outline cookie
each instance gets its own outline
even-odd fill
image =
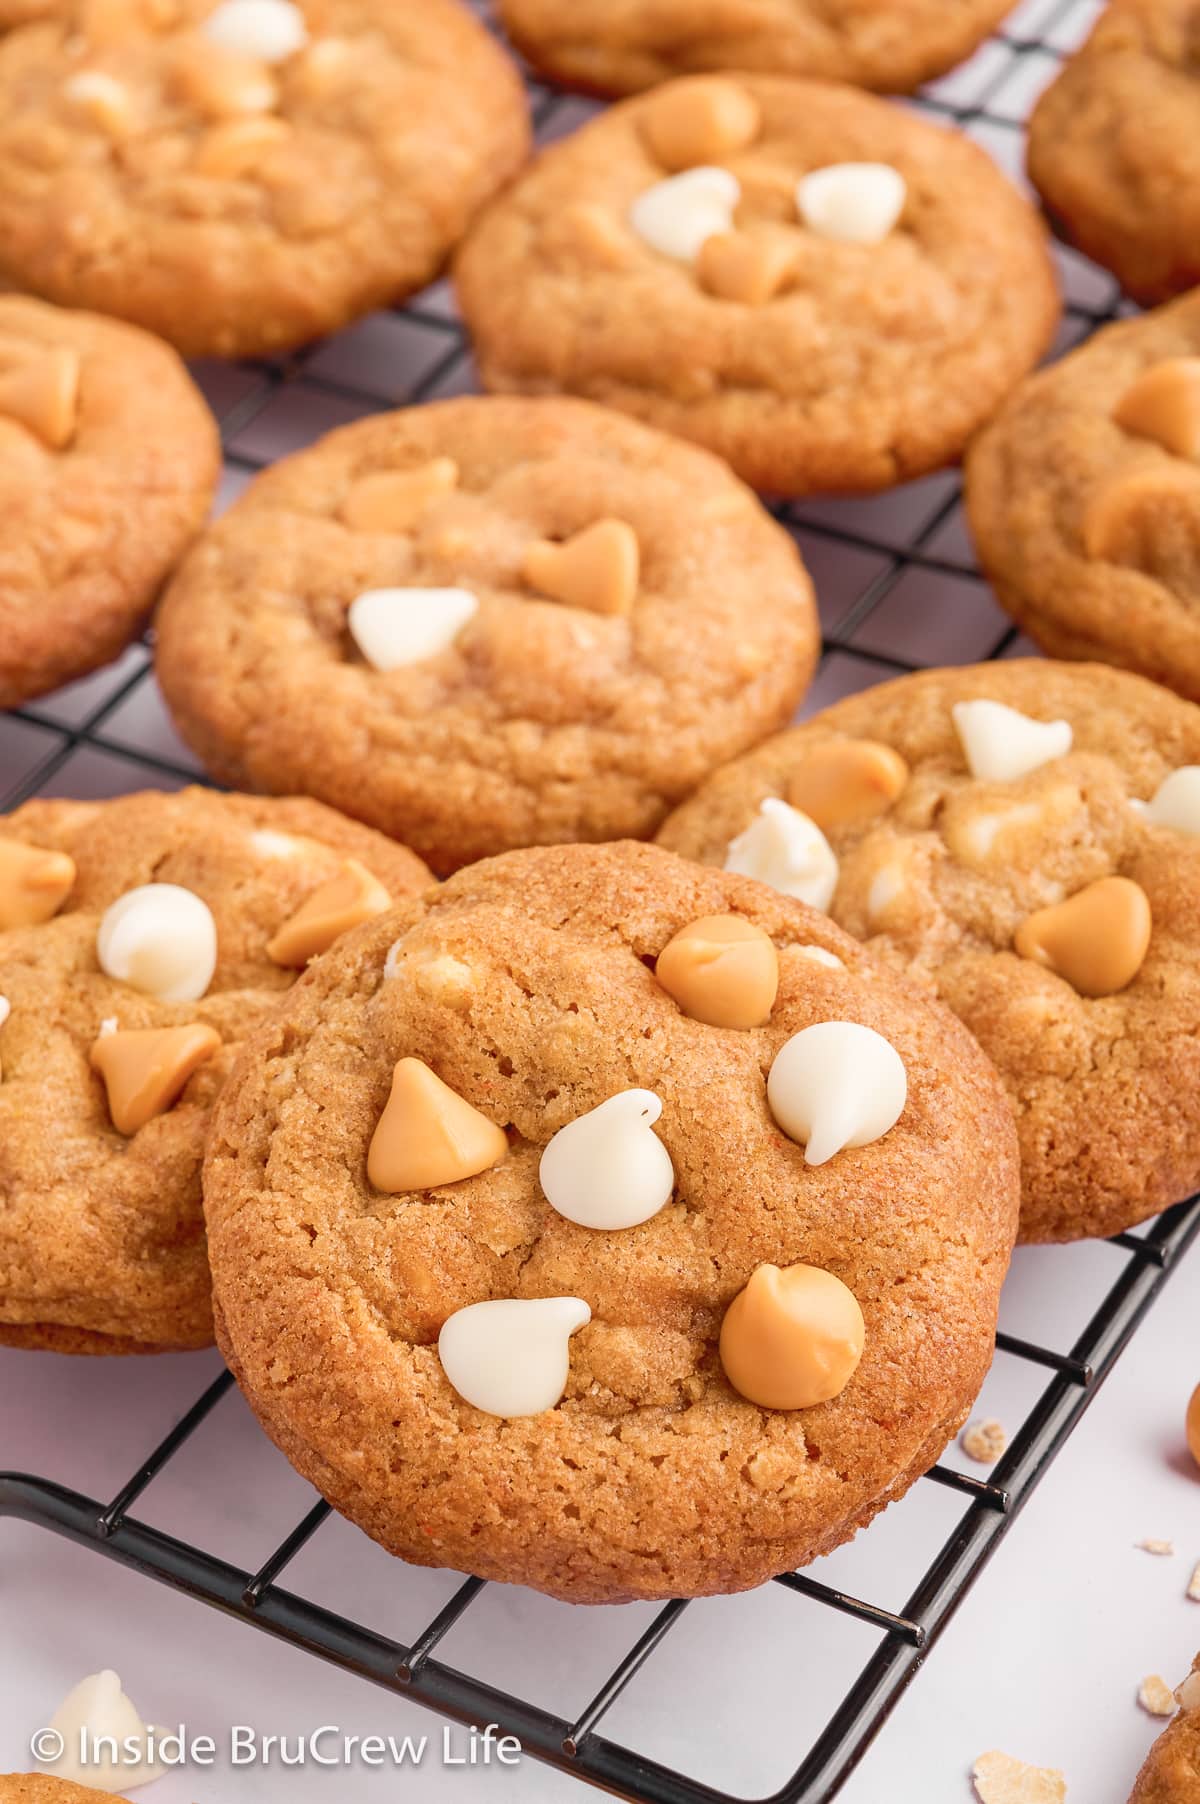
[[[1148,315],[1107,327],[1080,348],[1023,384],[973,446],[967,458],[967,504],[979,557],[1004,606],[1045,650],[1059,657],[1094,658],[1129,667],[1200,701],[1200,382],[1200,296],[1194,294]]]
[[[165,578],[206,518],[221,466],[217,425],[175,353],[145,332],[88,314],[64,311],[33,300],[0,294],[0,606],[0,707],[12,707],[92,671],[117,656],[142,627]]]
[[[200,1199],[200,1165],[211,1107],[243,1036],[276,1006],[306,961],[346,927],[425,885],[429,874],[412,854],[313,802],[223,796],[196,789],[175,794],[147,793],[102,803],[34,801],[0,823],[0,1343],[78,1353],[134,1352],[207,1345],[213,1334]]]
[[[530,842],[650,836],[670,808],[720,763],[787,720],[809,679],[819,642],[811,589],[792,541],[718,461],[616,415],[575,401],[474,398],[372,417],[344,428],[265,472],[194,550],[173,584],[158,618],[158,677],[181,731],[212,772],[241,787],[311,793],[409,843],[439,871]]]
[[[64,17],[19,30],[0,42],[0,241],[4,271],[15,284],[67,305],[89,306],[151,328],[188,355],[259,355],[297,346],[423,287],[433,278],[478,205],[517,168],[528,150],[527,107],[515,70],[484,28],[454,0],[217,0],[69,0]]]
[[[1152,1745],[1140,1770],[1128,1804],[1200,1804],[1200,1677],[1200,1660],[1198,1656],[1189,1675],[1176,1694],[1181,1708]]]
[[[1144,680],[1102,667],[1017,660],[909,676],[851,697],[719,772],[663,826],[660,843],[706,864],[727,864],[806,896],[885,959],[931,986],[976,1035],[1004,1078],[1017,1111],[1023,1162],[1022,1238],[1031,1241],[1063,1241],[1120,1231],[1190,1194],[1200,1181],[1200,891],[1200,711]]]
[[[0,1804],[90,1804],[101,1798],[107,1800],[107,1804],[128,1804],[127,1800],[115,1797],[112,1793],[58,1779],[49,1774],[33,1773],[29,1774],[0,1774]]]
[[[616,406],[719,452],[756,488],[783,493],[881,489],[951,462],[1045,347],[1058,313],[1057,291],[1042,228],[1031,209],[979,147],[900,108],[849,88],[762,76],[685,79],[616,106],[550,148],[482,216],[456,258],[457,290],[487,388],[508,391],[564,390]]]
[[[1084,253],[1113,272],[1127,292],[1145,304],[1160,301],[1200,283],[1200,137],[1195,126],[1200,103],[1200,23],[1193,0],[1110,0],[1082,49],[1070,59],[1036,105],[1029,124],[1028,173],[1065,236]]]
[[[1012,1118],[991,1067],[949,1013],[887,971],[826,919],[761,885],[694,867],[653,847],[627,843],[518,851],[474,867],[348,937],[297,985],[283,1013],[248,1042],[214,1124],[204,1180],[220,1344],[269,1435],[335,1506],[403,1559],[520,1583],[581,1603],[746,1589],[845,1540],[932,1463],[964,1417],[986,1370],[1018,1203]]]
[[[629,94],[683,74],[736,69],[836,80],[888,92],[906,92],[943,73],[970,55],[1012,7],[1012,0],[751,0],[572,0],[499,0],[500,17],[516,45],[536,69],[556,80],[603,94]]]

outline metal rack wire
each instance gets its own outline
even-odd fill
[[[280,1581],[331,1512],[318,1500],[254,1572],[166,1533],[133,1514],[141,1496],[201,1427],[234,1381],[224,1373],[206,1389],[111,1499],[92,1498],[32,1473],[0,1473],[0,1514],[48,1529],[451,1719],[515,1734],[528,1754],[619,1796],[652,1804],[731,1804],[732,1795],[609,1738],[605,1721],[630,1688],[653,1682],[655,1655],[669,1638],[688,1635],[689,1604],[663,1606],[572,1718],[472,1675],[444,1657],[443,1642],[476,1608],[485,1583],[468,1577],[419,1633],[403,1644],[286,1588]],[[853,1618],[871,1638],[871,1650],[812,1744],[788,1750],[795,1767],[770,1804],[818,1804],[835,1796],[1078,1422],[1181,1255],[1200,1231],[1200,1198],[1165,1213],[1147,1230],[1111,1240],[1112,1276],[1090,1319],[1066,1351],[1001,1332],[996,1355],[1047,1379],[1013,1434],[1007,1453],[985,1480],[941,1463],[916,1487],[942,1486],[962,1507],[901,1609],[894,1611],[800,1571],[777,1576],[781,1592]],[[980,582],[962,531],[958,482],[944,475],[872,502],[806,502],[777,509],[815,568],[822,597],[825,653],[809,709],[880,677],[952,658],[1003,657],[1021,645]],[[206,367],[197,372],[221,421],[229,494],[272,458],[357,414],[463,391],[471,386],[470,355],[445,289],[434,289],[403,311],[377,316],[331,343],[276,364]],[[144,643],[111,670],[0,720],[0,809],[41,793],[110,793],[148,783],[165,788],[203,779],[161,713]],[[1014,167],[1030,93],[1089,24],[1095,0],[1025,0],[1010,24],[969,65],[922,95],[919,108],[965,129]],[[1075,342],[1117,314],[1121,303],[1113,282],[1066,254],[1064,344]],[[532,85],[534,111],[543,137],[569,128],[591,105]],[[934,643],[922,641],[907,600],[911,583],[954,591],[944,610],[925,609]]]

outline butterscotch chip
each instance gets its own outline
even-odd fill
[[[200,1169],[213,1104],[249,1028],[271,1012],[296,977],[270,959],[266,946],[277,925],[353,858],[398,898],[428,882],[425,866],[393,842],[308,801],[264,801],[197,790],[129,796],[112,802],[35,801],[0,821],[0,993],[10,1005],[1,1036],[6,1122],[0,1198],[0,1343],[84,1353],[128,1352],[206,1345],[212,1338],[211,1291],[203,1233]],[[98,958],[99,925],[119,898],[139,889],[150,874],[198,899],[216,923],[216,966],[201,1001],[165,1003],[104,972]],[[3,909],[4,877],[15,854],[57,861],[61,879],[37,911],[15,922]]]
[[[929,984],[975,1033],[998,1068],[1014,1102],[1023,1152],[1023,1237],[1037,1241],[1114,1234],[1200,1187],[1200,913],[1200,836],[1161,826],[1133,804],[1156,796],[1167,777],[1200,762],[1200,710],[1143,679],[1108,668],[1027,659],[925,672],[853,696],[739,758],[709,779],[660,829],[661,844],[706,864],[724,866],[733,844],[769,809],[779,809],[814,758],[861,739],[889,747],[908,768],[908,779],[885,814],[823,828],[837,878],[828,901],[832,918],[912,979]],[[995,741],[975,777],[958,738],[964,703],[999,703]],[[1037,958],[1016,955],[1013,946],[1029,918],[1064,904]],[[1025,744],[1032,722],[1046,741]]]
[[[743,84],[721,77],[699,77],[674,83],[656,93],[642,113],[642,131],[650,151],[667,171],[680,171],[699,165],[718,163],[753,143],[759,132],[761,119],[758,103]]]
[[[1127,431],[1154,441],[1176,456],[1200,460],[1200,356],[1169,359],[1152,365],[1125,391],[1114,413],[1117,423]]]
[[[90,1064],[104,1079],[113,1126],[123,1135],[130,1136],[173,1105],[196,1070],[220,1048],[220,1035],[211,1027],[197,1024],[192,1026],[102,1033],[91,1048]]]
[[[746,1029],[762,1026],[769,1020],[779,987],[779,961],[773,942],[760,928],[736,915],[709,916],[685,926],[669,941],[656,962],[655,973],[659,983],[690,1018],[718,1027]]]
[[[786,286],[795,264],[795,247],[785,239],[754,239],[747,234],[733,232],[715,234],[706,239],[696,260],[696,273],[701,284],[710,294],[746,305],[757,306],[765,304]]]
[[[7,548],[0,580],[0,707],[12,707],[95,669],[117,655],[142,626],[166,576],[207,513],[219,468],[219,436],[207,407],[174,353],[144,333],[95,316],[69,313],[12,294],[0,296],[0,533]]]
[[[474,866],[362,928],[316,963],[241,1058],[210,1138],[204,1193],[223,1347],[268,1431],[334,1503],[395,1553],[594,1602],[743,1589],[843,1539],[912,1481],[963,1419],[989,1361],[998,1292],[1016,1217],[1012,1116],[987,1061],[962,1027],[813,912],[756,884],[630,843],[521,850]],[[839,1394],[807,1410],[750,1403],[733,1390],[714,1354],[723,1316],[760,1266],[793,1264],[799,1246],[854,1295],[869,1327],[856,1370]],[[836,984],[838,1013],[885,1033],[909,1068],[914,1101],[887,1137],[812,1169],[766,1109],[763,1053],[810,1023]],[[446,1320],[477,1303],[579,1298],[561,1402],[516,1425],[481,1415],[454,1392],[435,1350]],[[419,1060],[510,1144],[502,1162],[438,1189],[379,1193],[366,1162],[399,1060]],[[683,1016],[649,968],[683,926],[710,915],[743,917],[782,949],[780,996],[764,1034],[716,1033]],[[606,1104],[613,1169],[630,1148],[640,1224],[609,1230],[579,1225],[584,1175],[569,1154]],[[835,974],[788,952],[816,941],[845,959]],[[846,1339],[805,1314],[813,1349],[827,1338],[840,1367]],[[560,1130],[567,1162],[542,1162]],[[921,1290],[921,1332],[913,1333],[914,1285]]]
[[[1007,0],[857,0],[854,5],[831,5],[828,0],[787,0],[787,4],[729,5],[729,0],[639,0],[639,4],[615,9],[611,0],[500,0],[500,14],[508,31],[529,61],[558,81],[607,94],[631,93],[696,70],[731,69],[814,77],[890,92],[906,92],[941,74],[971,54],[1009,9]]]
[[[212,0],[8,0],[0,0],[0,22],[5,6],[43,4],[55,14],[33,32],[7,35],[0,58],[0,231],[8,282],[61,304],[130,319],[192,356],[269,355],[323,337],[355,318],[419,290],[439,273],[476,210],[513,173],[529,151],[528,106],[515,68],[472,10],[453,0],[334,0],[284,13],[282,35],[251,6],[238,30],[235,8],[214,36]],[[276,137],[210,131],[246,119],[273,121]],[[117,89],[128,94],[132,123],[118,119]]]
[[[1138,1702],[1148,1713],[1157,1716],[1170,1716],[1175,1713],[1176,1701],[1174,1692],[1160,1675],[1152,1674],[1143,1679],[1138,1689]]]
[[[798,1263],[783,1269],[767,1263],[758,1267],[728,1308],[722,1322],[719,1347],[722,1367],[736,1392],[769,1410],[805,1410],[840,1395],[851,1381],[862,1357],[866,1334],[861,1308],[852,1292],[837,1276],[820,1268]]]
[[[585,528],[561,544],[543,540],[529,547],[523,565],[525,577],[538,592],[567,604],[601,614],[629,614],[637,595],[640,559],[637,535],[627,522],[607,518]]]
[[[1160,301],[1200,283],[1200,159],[1194,122],[1200,98],[1200,61],[1196,53],[1195,19],[1186,0],[1112,0],[1100,13],[1090,37],[1040,98],[1029,122],[1028,171],[1065,237],[1117,276],[1123,288],[1144,305]]]
[[[1003,1455],[1007,1448],[1007,1435],[1001,1423],[994,1418],[970,1424],[962,1435],[962,1447],[967,1456],[981,1463],[992,1464]]]
[[[276,964],[299,968],[329,948],[341,935],[387,909],[392,901],[388,891],[368,869],[356,860],[346,860],[340,872],[313,892],[268,943],[267,954]]]
[[[994,1749],[980,1756],[971,1768],[975,1793],[981,1804],[1062,1804],[1067,1795],[1066,1781],[1061,1770],[1034,1767]]]
[[[862,825],[887,812],[904,789],[910,773],[905,760],[890,747],[871,740],[837,740],[816,747],[791,776],[786,797],[792,806],[809,816],[823,831]]]
[[[1066,979],[1082,995],[1092,997],[1112,995],[1134,980],[1150,945],[1152,922],[1150,903],[1140,886],[1124,877],[1109,877],[1098,880],[1064,902],[1038,911],[1021,924],[1013,940],[1018,955],[1042,964]]]
[[[373,1133],[367,1157],[368,1178],[377,1189],[393,1194],[447,1186],[478,1175],[500,1164],[509,1150],[505,1131],[456,1093],[423,1062],[412,1057],[401,1059],[395,1067],[389,1099]]]
[[[458,469],[453,459],[439,456],[410,470],[374,471],[358,479],[349,490],[341,505],[340,518],[354,530],[403,533],[417,526],[430,506],[453,491],[458,481]]]
[[[648,150],[653,124],[695,92],[690,79],[606,110],[545,150],[477,221],[456,259],[457,292],[486,388],[503,393],[572,393],[611,405],[717,452],[754,488],[781,495],[881,489],[957,460],[964,446],[1039,357],[1053,331],[1059,304],[1043,227],[1026,201],[969,139],[855,89],[764,74],[709,79],[748,98],[758,110],[762,129],[747,148],[667,174]],[[873,246],[837,244],[801,228],[796,185],[825,165],[848,162],[885,163],[908,194],[903,227]],[[627,256],[608,265],[564,235],[559,224],[566,207],[604,208],[627,236]],[[763,249],[705,242],[742,234]]]
[[[809,678],[817,649],[815,605],[793,541],[717,460],[616,414],[575,401],[471,398],[366,418],[270,468],[220,520],[172,584],[156,617],[157,674],[181,730],[211,771],[233,786],[317,795],[415,846],[441,872],[520,844],[649,836],[672,805],[708,772],[789,718]],[[422,510],[421,497],[394,480],[433,468],[437,497]],[[390,670],[377,669],[360,649],[369,640]],[[349,536],[347,511],[362,534]]]
[[[1082,346],[1023,384],[972,447],[967,459],[967,499],[971,528],[984,568],[1006,609],[1053,656],[1096,659],[1138,671],[1194,699],[1200,698],[1200,462],[1183,448],[1193,441],[1187,417],[1195,404],[1192,370],[1200,364],[1200,292],[1142,316],[1105,327]],[[1150,438],[1120,420],[1123,405],[1143,392],[1137,411]],[[1163,381],[1170,391],[1169,403],[1158,389]]]
[[[43,923],[53,917],[66,899],[75,883],[76,867],[71,857],[65,853],[26,843],[19,839],[0,839],[0,931]]]

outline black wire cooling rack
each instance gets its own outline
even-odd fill
[[[0,1474],[0,1513],[50,1530],[451,1719],[516,1735],[526,1753],[616,1795],[648,1804],[732,1804],[732,1795],[605,1736],[605,1719],[632,1685],[653,1683],[653,1658],[669,1637],[687,1636],[690,1605],[672,1601],[659,1610],[573,1720],[439,1659],[441,1643],[462,1625],[486,1587],[469,1577],[407,1646],[283,1587],[282,1576],[331,1512],[318,1500],[254,1573],[153,1527],[131,1513],[144,1492],[183,1448],[234,1382],[226,1373],[211,1384],[110,1501],[89,1497],[31,1473]],[[898,1613],[800,1572],[781,1573],[773,1582],[785,1592],[854,1619],[870,1634],[872,1650],[811,1745],[798,1733],[794,1769],[769,1804],[820,1804],[836,1795],[1072,1431],[1200,1225],[1200,1197],[1166,1212],[1149,1229],[1110,1240],[1112,1267],[1099,1305],[1067,1351],[1001,1332],[996,1355],[1047,1381],[1012,1433],[1008,1450],[986,1480],[941,1463],[920,1482],[958,1494],[962,1509]],[[823,598],[824,656],[809,708],[887,675],[938,662],[1004,656],[1023,647],[979,580],[962,527],[958,483],[943,475],[872,502],[805,502],[775,510],[800,541]],[[446,289],[436,288],[402,311],[376,316],[338,339],[280,363],[201,367],[197,373],[221,421],[229,496],[270,460],[358,414],[466,391],[474,385],[469,353]],[[203,779],[164,719],[144,643],[108,672],[0,720],[0,810],[38,794],[110,794],[147,783],[167,788]],[[1082,34],[1096,9],[1094,0],[1028,0],[971,64],[921,95],[919,108],[968,130],[1012,170],[1019,166],[1022,123],[1033,93]],[[1110,279],[1064,252],[1064,349],[1118,314],[1121,299]],[[560,135],[590,111],[591,104],[530,84],[542,138]],[[926,606],[909,608],[916,583]]]

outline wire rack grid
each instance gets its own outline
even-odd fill
[[[283,1585],[331,1513],[316,1500],[252,1570],[133,1514],[210,1426],[233,1382],[221,1372],[107,1501],[30,1472],[0,1474],[0,1515],[44,1527],[461,1723],[497,1724],[532,1756],[624,1798],[656,1804],[728,1804],[735,1797],[704,1757],[669,1762],[615,1734],[630,1696],[653,1689],[669,1652],[694,1636],[736,1641],[733,1599],[714,1606],[674,1602],[636,1617],[638,1627],[570,1712],[472,1669],[472,1630],[490,1586],[465,1577],[418,1632],[398,1639]],[[781,1573],[767,1591],[811,1612],[805,1635],[828,1642],[835,1617],[856,1626],[820,1722],[776,1730],[783,1777],[770,1791],[771,1804],[817,1804],[836,1795],[1088,1405],[1200,1225],[1200,1198],[1087,1253],[1091,1293],[1083,1322],[1061,1349],[1039,1332],[999,1333],[993,1379],[1017,1372],[1018,1423],[1006,1454],[985,1479],[964,1469],[952,1448],[889,1519],[936,1489],[950,1506],[918,1569],[886,1608],[853,1583],[853,1557],[880,1529],[810,1571]],[[945,473],[872,500],[804,502],[776,509],[796,537],[818,584],[824,635],[823,659],[805,713],[884,677],[930,664],[1009,656],[1030,651],[995,605],[972,562],[955,476]],[[256,470],[337,425],[383,406],[418,403],[473,388],[471,358],[446,287],[436,287],[402,310],[374,316],[328,343],[278,363],[199,366],[196,373],[220,419],[227,462],[222,497],[228,502]],[[110,669],[0,720],[0,809],[37,795],[104,796],[147,785],[168,789],[204,779],[166,719],[143,642]],[[927,90],[912,104],[967,131],[1019,177],[1022,123],[1034,96],[1093,20],[1095,0],[1027,0],[967,65]],[[1060,257],[1067,304],[1059,349],[1076,343],[1124,309],[1113,281],[1066,251]],[[543,142],[579,124],[593,105],[530,83],[535,116]],[[570,1663],[573,1614],[556,1607],[554,1660]]]

